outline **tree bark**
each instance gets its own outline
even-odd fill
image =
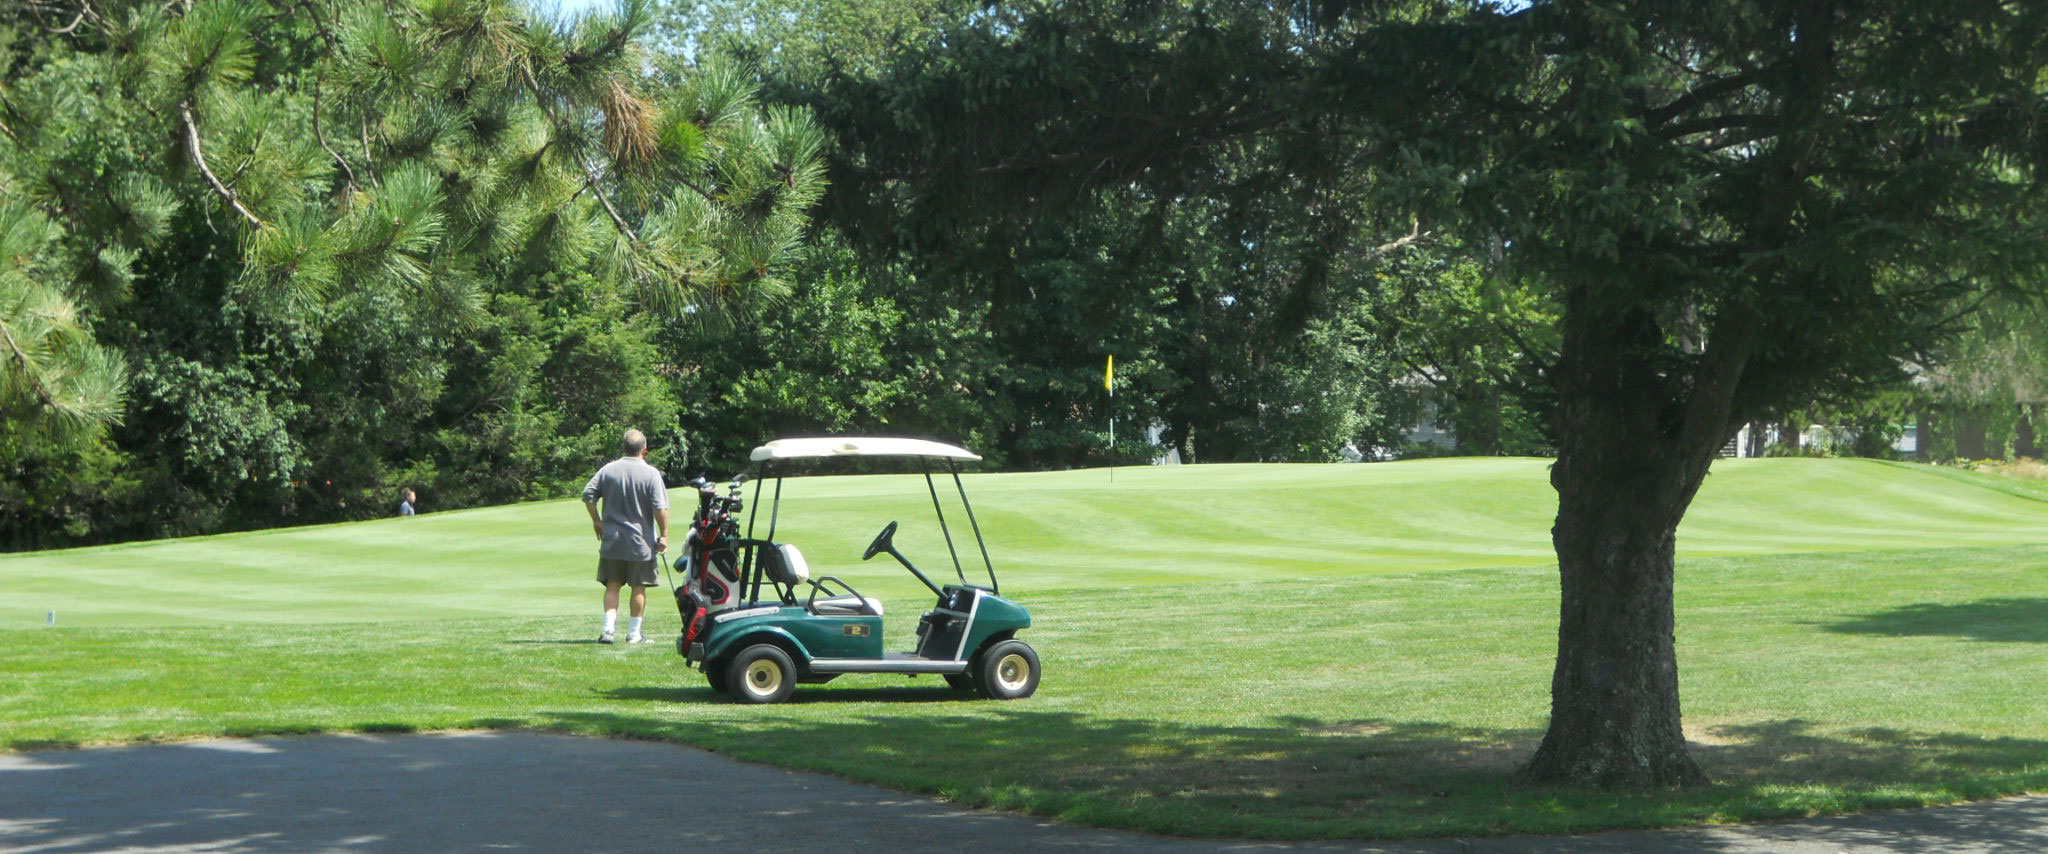
[[[1675,649],[1674,564],[1676,528],[1734,420],[1728,418],[1728,399],[1747,347],[1741,330],[1722,330],[1712,345],[1736,349],[1730,358],[1705,357],[1686,394],[1673,394],[1672,380],[1635,354],[1655,345],[1661,332],[1647,311],[1616,318],[1575,317],[1568,301],[1563,352],[1557,370],[1561,447],[1551,478],[1560,500],[1553,536],[1561,580],[1560,619],[1550,725],[1540,747],[1518,776],[1528,782],[1643,788],[1706,783],[1708,778],[1688,753],[1681,722]]]
[[[1501,447],[1501,423],[1500,398],[1497,388],[1489,388],[1462,398],[1453,398],[1458,404],[1459,413],[1469,416],[1456,422],[1455,440],[1458,453],[1476,456],[1499,456]]]
[[[225,185],[209,167],[204,156],[201,137],[191,106],[191,99],[180,101],[178,106],[187,136],[188,154],[209,185],[239,213],[253,228],[260,229],[264,227],[263,221],[245,207],[233,189]]]
[[[1973,407],[1959,412],[1954,429],[1957,458],[1967,460],[1987,459],[1987,418]]]
[[[2040,403],[2020,403],[2019,408],[2019,416],[2015,423],[2015,435],[2013,445],[2013,454],[2015,458],[2029,458],[2038,459],[2040,455],[2036,440],[2034,420],[2039,415]]]
[[[1181,463],[1190,465],[1195,463],[1192,443],[1190,442],[1191,426],[1185,419],[1175,419],[1170,426],[1168,432],[1168,442],[1170,447],[1177,452]]]
[[[1644,502],[1604,500],[1599,496],[1688,493],[1683,466],[1646,460],[1616,461],[1574,467],[1558,476],[1561,504],[1552,539],[1560,560],[1561,599],[1557,665],[1554,673],[1552,719],[1543,742],[1521,776],[1526,780],[1637,788],[1705,783],[1708,778],[1689,755],[1682,729],[1675,644],[1674,574],[1675,528],[1671,498]]]

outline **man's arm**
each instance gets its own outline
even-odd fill
[[[668,538],[669,522],[670,517],[668,508],[662,507],[656,512],[656,520],[658,524],[659,536],[656,545],[656,552],[665,552]]]
[[[604,478],[605,468],[600,468],[587,482],[583,490],[582,495],[597,537],[602,541],[604,534],[603,522],[600,515],[599,504],[602,497],[601,484]]]

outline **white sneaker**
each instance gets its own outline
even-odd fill
[[[611,631],[604,631],[598,640],[599,643],[609,645],[614,643],[614,633]]]
[[[641,644],[651,642],[641,634],[636,633],[629,635],[627,642],[630,644]]]

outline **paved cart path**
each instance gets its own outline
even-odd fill
[[[827,777],[744,764],[713,753],[666,744],[513,732],[424,735],[326,735],[0,755],[0,852],[11,854],[81,852],[458,852],[849,851],[1096,852],[1378,852],[1384,854],[1561,854],[1565,852],[1771,854],[2008,854],[2048,851],[2048,797],[2030,797],[1945,808],[1764,825],[1578,837],[1452,840],[1391,844],[1292,844],[1174,839],[1071,827],[1022,816],[973,810]]]

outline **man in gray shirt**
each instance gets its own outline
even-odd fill
[[[595,532],[601,543],[597,580],[605,585],[603,629],[598,642],[611,645],[614,641],[621,586],[633,587],[628,643],[645,643],[642,628],[647,588],[658,584],[657,554],[665,552],[669,525],[668,498],[661,472],[646,461],[647,441],[641,430],[627,429],[622,436],[622,457],[603,466],[586,485],[582,494]]]

